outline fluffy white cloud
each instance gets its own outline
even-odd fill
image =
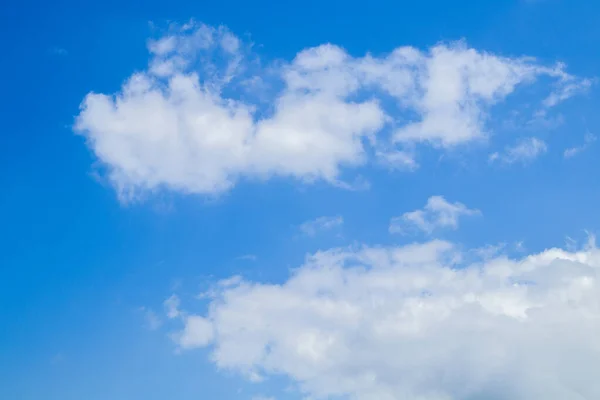
[[[324,217],[319,217],[313,220],[307,221],[301,224],[299,228],[302,233],[307,236],[315,236],[318,232],[323,231],[331,230],[340,227],[344,222],[342,216],[322,216]]]
[[[135,198],[143,193],[164,188],[188,193],[217,194],[230,188],[240,179],[265,179],[278,175],[306,181],[322,180],[339,184],[340,170],[366,164],[371,154],[383,164],[392,168],[416,169],[414,144],[425,142],[443,149],[483,138],[487,132],[485,122],[490,107],[506,98],[519,85],[532,82],[539,76],[550,77],[556,94],[543,107],[553,106],[576,92],[582,81],[565,73],[563,65],[545,68],[531,59],[502,57],[468,48],[464,43],[439,44],[424,52],[412,47],[399,47],[387,55],[354,57],[339,47],[329,44],[303,50],[292,60],[261,64],[250,48],[226,29],[190,23],[148,44],[151,57],[147,70],[133,74],[114,95],[90,93],[84,98],[74,129],[87,138],[88,144],[106,170],[108,177],[124,200]]]
[[[482,215],[479,210],[467,208],[464,204],[458,202],[450,203],[441,196],[431,196],[428,200],[424,208],[419,210],[404,213],[402,216],[392,218],[389,228],[390,233],[408,234],[416,229],[425,233],[430,234],[437,228],[445,228],[458,229],[458,221],[461,216],[469,216]]]
[[[461,261],[467,255],[451,243],[435,240],[430,242],[399,247],[370,247],[335,249],[314,254],[282,284],[251,282],[236,279],[233,285],[221,285],[212,292],[212,300],[206,314],[183,317],[183,332],[173,337],[182,348],[211,346],[213,360],[218,367],[237,371],[249,377],[276,375],[286,376],[296,383],[300,391],[315,398],[345,397],[360,400],[414,399],[420,400],[509,399],[579,400],[600,398],[600,383],[596,377],[600,366],[600,285],[600,252],[593,244],[574,252],[551,249],[515,260],[501,254],[474,262]]]
[[[183,317],[185,324],[185,328],[179,333],[172,335],[172,339],[177,342],[182,349],[196,348],[208,345],[214,338],[213,324],[205,318],[195,315],[185,315]]]
[[[532,137],[530,138],[524,138],[519,140],[515,145],[506,147],[503,153],[496,152],[490,155],[489,160],[492,162],[500,161],[507,164],[520,163],[527,163],[532,161],[547,151],[547,145],[543,140]]]

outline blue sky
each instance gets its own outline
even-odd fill
[[[282,399],[313,398],[386,399],[456,399],[597,398],[600,389],[589,372],[600,368],[600,350],[590,338],[599,330],[600,254],[591,240],[600,227],[598,174],[599,28],[600,3],[541,0],[536,1],[306,2],[297,5],[245,2],[140,1],[91,3],[64,0],[56,3],[7,1],[0,8],[3,45],[0,155],[0,244],[0,399]]]

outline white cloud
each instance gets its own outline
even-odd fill
[[[171,319],[179,317],[181,314],[179,309],[180,305],[180,300],[178,296],[177,295],[173,295],[166,300],[165,299],[164,305],[166,312],[167,317]]]
[[[404,213],[402,216],[392,218],[389,228],[389,233],[400,233],[405,234],[413,232],[416,229],[429,234],[439,228],[446,228],[457,229],[460,216],[470,216],[481,215],[479,210],[467,208],[464,204],[458,202],[450,203],[441,196],[431,196],[428,200],[424,208],[419,210]]]
[[[149,330],[156,330],[162,326],[162,320],[157,313],[150,309],[143,307],[140,309],[144,314],[145,321]]]
[[[405,150],[401,151],[395,150],[388,151],[378,150],[376,154],[377,159],[380,165],[384,166],[392,170],[410,170],[408,171],[416,170],[419,166],[414,157],[413,153]]]
[[[527,163],[532,161],[539,156],[547,151],[547,145],[543,140],[532,137],[519,140],[515,145],[506,147],[503,153],[494,152],[489,158],[490,162],[500,161],[507,164],[519,163]]]
[[[554,82],[556,95],[542,107],[549,107],[570,96],[583,81],[564,73],[564,66],[544,67],[531,59],[502,57],[468,48],[464,43],[439,44],[426,51],[407,46],[396,48],[389,55],[354,57],[339,47],[329,44],[303,50],[291,61],[260,62],[249,44],[244,43],[226,29],[191,23],[147,44],[151,57],[147,70],[133,74],[113,96],[91,92],[84,98],[74,129],[84,136],[123,200],[132,200],[149,192],[166,189],[189,193],[217,194],[229,189],[241,179],[267,179],[274,176],[290,177],[306,182],[323,180],[342,187],[347,185],[339,181],[341,169],[357,168],[370,161],[370,157],[381,157],[381,164],[411,170],[417,167],[415,143],[428,143],[439,148],[452,147],[486,137],[486,121],[490,107],[502,101],[520,85],[532,82],[539,76],[547,76]]]
[[[584,137],[584,142],[582,145],[569,148],[564,151],[564,157],[567,158],[571,158],[581,152],[585,150],[598,139],[597,138],[596,136],[590,133],[586,133]]]
[[[547,107],[552,107],[576,95],[580,94],[589,90],[592,85],[593,81],[589,79],[577,80],[570,76],[565,76],[562,81],[559,89],[551,94],[544,100],[543,104]]]
[[[473,263],[461,263],[464,254],[451,243],[435,240],[430,242],[399,247],[370,247],[335,249],[314,254],[282,284],[241,281],[216,293],[205,315],[183,318],[184,328],[175,341],[184,348],[211,346],[211,359],[219,368],[237,371],[246,376],[282,375],[291,379],[302,393],[313,398],[332,398],[339,396],[360,400],[546,399],[553,400],[600,398],[597,372],[600,368],[600,286],[600,251],[592,245],[575,252],[551,249],[515,260],[500,254]]]
[[[179,345],[182,350],[201,347],[208,345],[214,338],[213,324],[205,318],[195,315],[185,315],[183,318],[185,326],[182,331],[172,335],[171,338]]]
[[[428,141],[444,146],[450,146],[483,137],[486,108],[510,94],[518,84],[531,80],[542,71],[520,60],[503,58],[469,49],[462,45],[453,47],[437,46],[432,49],[429,56],[417,64],[423,71],[414,75],[413,82],[420,95],[407,97],[421,116],[421,120],[402,127],[394,134],[397,141]]]
[[[333,229],[338,228],[343,224],[343,217],[339,216],[323,216],[317,218],[313,220],[307,221],[301,224],[299,228],[302,233],[307,236],[315,236],[319,232],[324,231],[328,231]]]

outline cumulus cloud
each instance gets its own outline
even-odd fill
[[[277,375],[289,377],[304,395],[322,399],[340,397],[361,400],[543,399],[552,400],[600,398],[597,372],[600,368],[600,289],[599,284],[600,252],[593,243],[577,251],[551,249],[514,260],[501,253],[468,263],[459,247],[449,242],[435,240],[398,247],[365,247],[333,249],[314,254],[284,282],[277,284],[239,280],[215,291],[206,313],[184,317],[182,331],[172,337],[182,349],[209,346],[212,352],[211,360],[220,368],[236,371],[248,377]]]
[[[529,163],[547,151],[547,144],[542,140],[534,137],[522,139],[512,146],[507,146],[503,153],[496,152],[490,155],[489,160],[493,162],[499,161],[506,164],[521,163]]]
[[[149,192],[164,189],[182,192],[215,195],[230,189],[241,179],[263,180],[275,176],[290,177],[305,182],[320,180],[340,185],[341,170],[355,169],[373,160],[389,167],[411,170],[417,167],[415,145],[422,142],[443,149],[485,138],[489,131],[485,123],[491,107],[505,100],[518,86],[530,83],[542,76],[551,79],[554,97],[539,106],[547,109],[574,94],[581,80],[566,73],[563,65],[544,66],[529,58],[508,58],[472,49],[462,42],[435,45],[427,51],[405,46],[394,49],[387,55],[354,57],[336,45],[328,44],[302,50],[291,60],[261,61],[250,46],[225,28],[215,28],[192,22],[147,43],[151,58],[147,69],[131,75],[115,94],[89,93],[83,101],[74,126],[75,131],[84,136],[123,201],[132,200]],[[547,93],[538,98],[541,104]]]
[[[392,218],[389,228],[389,233],[396,233],[407,234],[417,230],[430,234],[435,230],[439,228],[445,228],[458,229],[459,218],[463,216],[469,216],[482,215],[479,210],[467,208],[464,204],[458,202],[450,203],[442,196],[433,196],[428,199],[425,208],[405,213],[401,216]]]
[[[323,216],[317,218],[313,220],[307,221],[301,224],[299,228],[302,234],[309,236],[315,236],[318,232],[331,230],[340,227],[344,223],[343,217],[339,216]]]
[[[583,151],[585,150],[597,140],[596,136],[588,132],[584,137],[584,141],[582,145],[569,148],[564,151],[564,158],[571,158]]]
[[[171,336],[173,340],[177,342],[181,349],[188,349],[202,347],[210,343],[214,338],[213,324],[205,318],[197,315],[184,315],[183,317],[185,326],[183,330]]]

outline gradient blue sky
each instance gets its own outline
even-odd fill
[[[438,236],[468,249],[506,243],[507,254],[517,256],[520,241],[527,255],[552,247],[564,247],[567,236],[582,242],[600,226],[599,143],[586,139],[598,134],[600,94],[596,83],[553,108],[545,123],[509,119],[513,103],[503,102],[490,111],[489,144],[451,150],[425,146],[419,153],[420,167],[414,171],[391,171],[371,165],[342,171],[350,180],[359,175],[370,183],[367,189],[347,190],[320,179],[310,183],[284,176],[263,180],[244,179],[220,195],[163,189],[129,202],[120,200],[94,147],[72,129],[87,93],[116,93],[129,75],[148,68],[148,38],[160,38],[172,22],[183,24],[192,18],[210,26],[225,26],[243,41],[251,41],[262,61],[292,60],[301,50],[326,43],[338,44],[354,57],[384,54],[406,44],[425,51],[433,45],[464,39],[471,48],[507,57],[533,56],[541,66],[564,62],[573,77],[594,79],[600,72],[600,3],[589,1],[541,0],[464,1],[312,1],[290,4],[279,2],[107,1],[103,2],[6,0],[0,6],[3,57],[0,66],[2,77],[0,160],[0,398],[20,400],[250,399],[254,397],[299,398],[296,379],[285,372],[260,383],[251,383],[234,369],[218,369],[210,360],[211,348],[182,352],[168,335],[181,329],[180,322],[166,318],[163,302],[173,294],[202,314],[207,301],[194,298],[217,280],[239,275],[252,282],[273,283],[286,281],[292,268],[301,266],[306,255],[318,250],[351,245],[400,245],[429,238],[427,232],[413,237],[389,234],[390,219],[423,207],[432,195],[482,211],[481,215],[461,218],[459,229],[442,229]],[[489,156],[532,136],[544,141],[547,150],[528,162],[489,162]],[[301,224],[325,216],[341,216],[344,223],[307,235]],[[579,146],[586,147],[572,157],[565,157],[565,150]],[[149,312],[162,322],[153,328]]]

